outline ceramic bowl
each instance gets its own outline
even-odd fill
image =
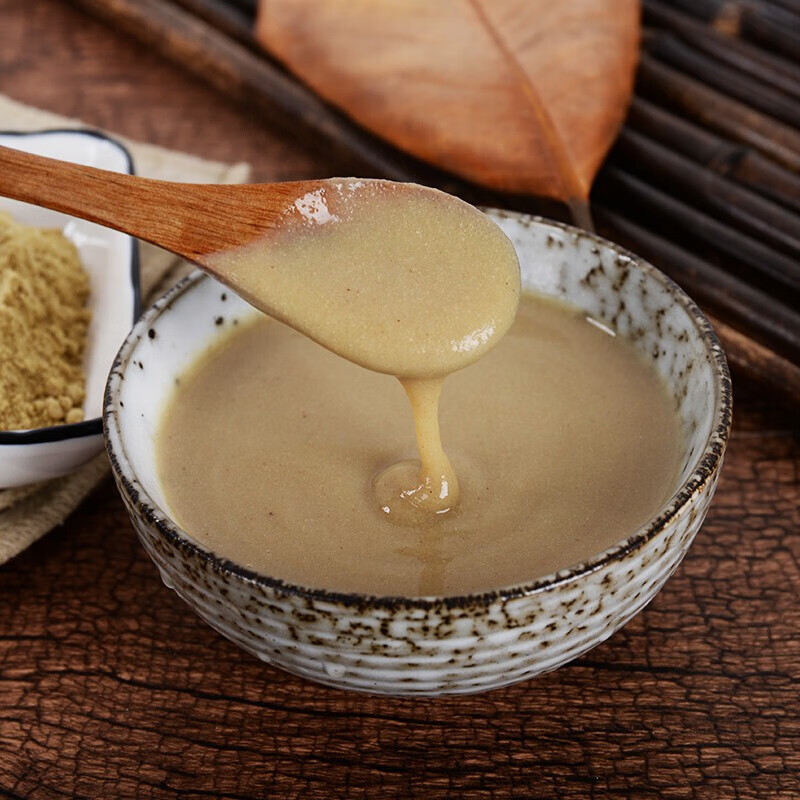
[[[35,226],[60,229],[75,245],[90,279],[91,296],[88,303],[92,313],[84,362],[86,377],[86,395],[83,422],[18,431],[0,431],[0,489],[37,482],[69,473],[101,452],[103,448],[101,415],[104,385],[116,352],[139,314],[139,277],[138,244],[132,237],[68,215],[1,197],[0,211],[10,213],[16,221]],[[49,130],[35,133],[0,133],[0,145],[63,160],[129,174],[133,172],[132,161],[126,149],[116,141],[96,132],[79,130]]]
[[[139,537],[167,585],[213,628],[263,661],[329,686],[366,692],[408,696],[474,693],[521,681],[564,664],[605,640],[651,600],[681,561],[704,518],[716,486],[731,421],[731,386],[725,359],[715,335],[697,306],[667,277],[622,248],[571,227],[523,215],[489,211],[518,248],[524,287],[564,299],[632,341],[669,385],[685,436],[681,475],[671,500],[654,511],[650,522],[613,547],[582,563],[547,576],[531,575],[529,582],[478,595],[443,597],[373,597],[286,584],[279,575],[258,575],[203,548],[170,518],[153,459],[158,420],[176,377],[234,322],[256,312],[205,275],[195,273],[159,300],[139,321],[124,344],[109,376],[104,412],[107,446],[117,484]]]

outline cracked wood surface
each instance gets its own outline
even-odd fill
[[[524,684],[477,697],[443,700],[392,700],[345,694],[305,682],[264,666],[215,634],[164,587],[137,542],[114,488],[106,482],[67,523],[0,571],[0,798],[252,798],[413,797],[526,798],[729,798],[747,800],[800,797],[800,419],[741,381],[737,385],[734,431],[715,503],[685,562],[650,606],[608,642],[567,667]],[[0,92],[132,136],[213,158],[252,161],[257,179],[288,179],[355,172],[357,167],[321,149],[302,149],[290,136],[272,132],[214,93],[58,0],[0,0]]]

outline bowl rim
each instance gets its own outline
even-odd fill
[[[49,443],[98,435],[103,433],[102,412],[100,416],[78,422],[20,430],[0,431],[0,445],[21,445]],[[83,128],[48,128],[35,130],[15,131],[0,130],[0,136],[25,138],[35,136],[69,134],[94,138],[108,142],[119,150],[125,161],[127,174],[136,175],[134,163],[130,152],[127,147],[113,137],[96,130]],[[131,320],[134,324],[141,313],[140,259],[138,240],[129,235],[130,246],[129,269],[133,298]]]
[[[336,591],[306,587],[253,571],[200,546],[127,477],[135,474],[124,453],[116,451],[109,434],[112,430],[122,446],[122,438],[117,420],[118,389],[131,354],[158,316],[194,285],[209,277],[200,271],[193,272],[160,297],[140,318],[120,348],[109,375],[103,409],[105,444],[117,483],[131,505],[153,529],[186,555],[198,558],[208,567],[221,574],[275,593],[357,609],[378,608],[393,610],[487,607],[494,603],[537,594],[577,580],[644,546],[687,508],[692,498],[708,484],[721,465],[732,423],[732,385],[726,358],[712,326],[695,302],[670,278],[647,261],[605,238],[570,225],[539,216],[499,209],[490,211],[507,217],[523,219],[581,237],[628,259],[659,282],[686,311],[697,330],[713,370],[714,386],[714,414],[711,432],[691,474],[662,505],[658,512],[629,536],[582,562],[527,582],[476,593],[434,596],[398,596]]]

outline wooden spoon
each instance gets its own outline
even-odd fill
[[[286,211],[296,200],[325,186],[328,181],[318,180],[264,184],[225,185],[176,183],[143,178],[70,163],[0,146],[0,195],[70,214],[129,234],[157,245],[197,264],[225,282],[225,278],[208,261],[208,256],[252,243],[286,224]]]
[[[0,195],[44,206],[114,228],[165,248],[200,266],[260,310],[296,328],[329,349],[365,367],[409,379],[444,375],[468,365],[497,342],[513,321],[519,294],[519,268],[513,245],[495,224],[471,205],[434,189],[411,184],[343,178],[253,185],[208,185],[165,182],[89,168],[0,146]],[[376,239],[370,220],[383,218],[388,234]]]

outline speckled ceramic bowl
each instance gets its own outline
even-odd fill
[[[530,575],[530,582],[476,596],[399,598],[336,594],[319,587],[301,587],[283,582],[280,575],[257,575],[204,549],[170,519],[154,463],[154,440],[159,417],[176,377],[227,327],[255,311],[211,279],[198,273],[183,281],[148,310],[125,341],[108,380],[104,416],[107,445],[116,481],[143,546],[159,568],[163,581],[216,630],[263,661],[327,685],[359,691],[400,695],[435,695],[479,692],[524,680],[570,661],[606,639],[651,600],[680,562],[704,518],[716,486],[731,421],[731,386],[724,356],[710,326],[693,302],[666,277],[638,258],[607,242],[567,226],[504,212],[489,212],[513,240],[520,257],[524,286],[566,300],[634,342],[670,386],[686,437],[681,476],[670,501],[654,511],[650,522],[613,547],[580,564],[546,576]]]

